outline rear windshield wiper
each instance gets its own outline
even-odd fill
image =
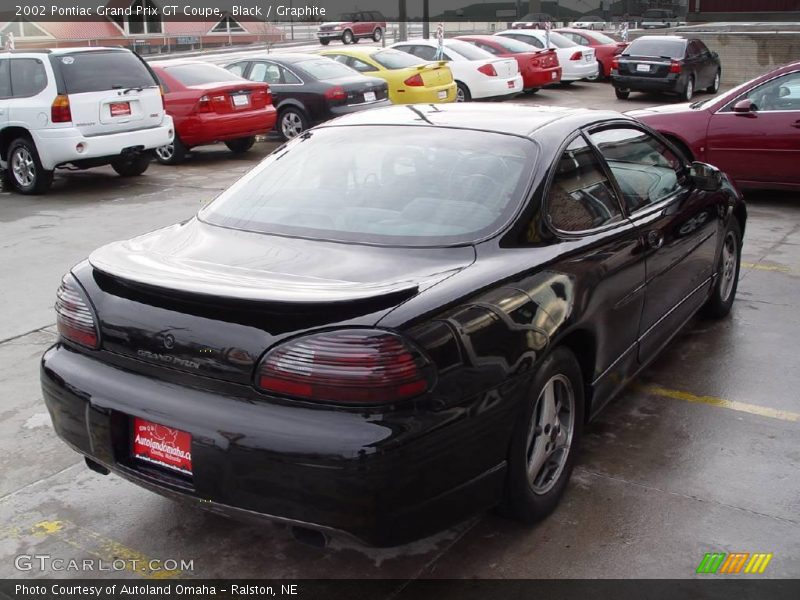
[[[140,92],[147,88],[157,87],[153,85],[147,86],[134,86],[123,89],[122,85],[117,84],[110,87],[117,90],[122,89],[122,94],[127,94],[132,91]]]

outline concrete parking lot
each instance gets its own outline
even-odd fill
[[[88,575],[49,570],[20,572],[13,559],[20,554],[46,554],[62,558],[192,560],[191,567],[159,571],[101,573],[97,576],[373,578],[500,578],[692,577],[705,552],[762,552],[774,554],[763,577],[800,577],[800,378],[795,341],[800,335],[800,195],[769,193],[751,194],[738,298],[730,318],[719,322],[693,321],[650,368],[587,429],[577,467],[561,505],[551,517],[531,529],[488,513],[438,535],[397,549],[371,549],[337,538],[325,550],[298,543],[284,527],[241,524],[178,505],[112,476],[104,477],[85,468],[82,459],[54,436],[38,385],[38,360],[55,338],[53,300],[61,274],[99,245],[188,218],[277,145],[265,141],[243,156],[232,157],[224,148],[202,148],[182,167],[152,166],[142,178],[120,180],[110,168],[60,174],[48,196],[32,197],[0,193],[0,473],[0,577]],[[665,102],[662,97],[636,96],[629,102],[616,100],[609,85],[583,83],[544,91],[519,102],[629,109]]]

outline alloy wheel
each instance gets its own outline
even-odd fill
[[[723,302],[727,302],[733,289],[736,275],[739,256],[735,234],[729,231],[726,236],[723,244],[721,262],[722,260],[721,271],[720,296]]]
[[[15,179],[20,186],[27,187],[34,184],[36,177],[36,166],[33,157],[27,148],[19,147],[14,152],[11,162],[12,170]]]
[[[156,148],[155,152],[159,159],[166,161],[170,161],[173,157],[175,153],[175,148],[173,143]]]
[[[292,111],[289,111],[284,114],[281,119],[281,129],[284,136],[288,139],[293,138],[303,132],[303,124],[300,115]]]
[[[691,100],[693,96],[693,80],[690,78],[687,83],[684,95],[684,99],[687,101]]]
[[[526,453],[528,482],[533,492],[538,495],[546,494],[558,481],[566,465],[572,443],[575,421],[575,395],[570,380],[564,374],[556,374],[548,380],[537,399],[531,420],[526,445]]]
[[[463,88],[459,87],[457,87],[456,96],[456,102],[464,102],[466,101],[466,97]]]

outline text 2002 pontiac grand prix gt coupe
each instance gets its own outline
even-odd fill
[[[442,529],[482,509],[502,504],[508,514],[529,523],[553,511],[568,482],[584,425],[700,310],[716,318],[728,314],[736,292],[745,205],[725,176],[709,165],[686,163],[661,137],[636,121],[613,112],[515,106],[429,105],[387,108],[355,114],[308,131],[276,151],[189,221],[98,249],[65,276],[56,296],[60,340],[42,357],[43,394],[57,433],[97,471],[112,471],[148,489],[234,516],[268,518],[316,532],[342,531],[376,545],[397,544]]]

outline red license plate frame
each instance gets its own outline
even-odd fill
[[[132,115],[131,114],[131,108],[129,102],[113,102],[109,104],[110,115],[113,117],[128,116]]]
[[[134,459],[147,464],[159,467],[188,476],[192,476],[191,441],[190,433],[156,423],[137,417],[132,417],[131,452]]]

